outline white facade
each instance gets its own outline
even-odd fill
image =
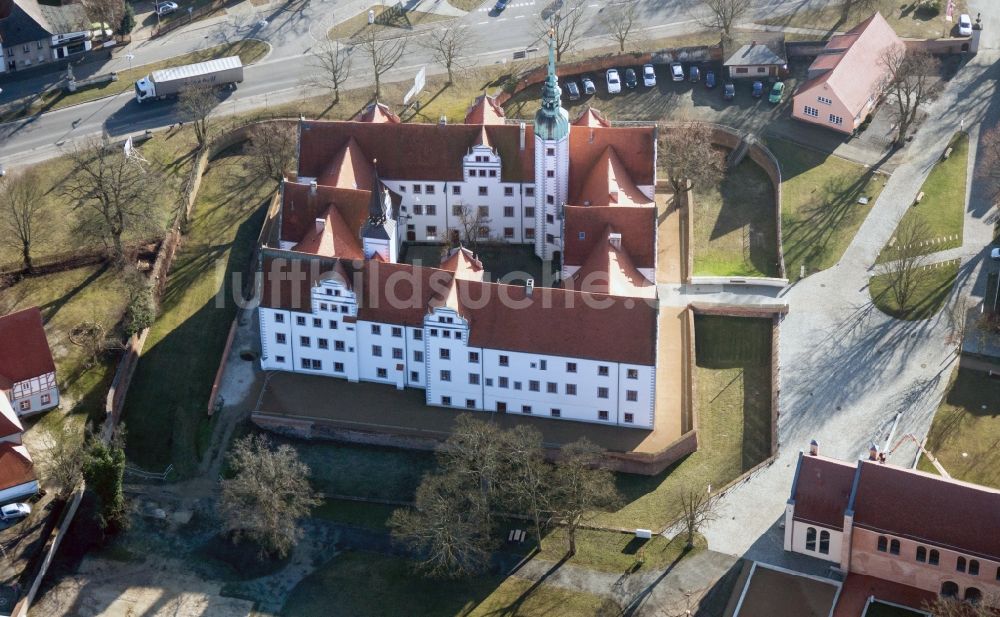
[[[8,399],[18,416],[24,416],[42,412],[55,407],[59,405],[60,399],[54,371],[43,375],[19,382],[14,384],[8,393]]]
[[[542,260],[551,260],[557,251],[561,252],[563,244],[562,231],[563,207],[568,199],[569,157],[569,132],[560,140],[545,140],[536,134],[535,139],[535,220],[536,236],[535,241],[536,253]]]
[[[790,526],[786,526],[786,540],[790,551],[833,562],[839,564],[841,560],[843,543],[843,531],[801,521],[793,521]]]
[[[313,290],[312,314],[264,307],[259,309],[262,350],[262,368],[380,383],[400,388],[408,387],[425,388],[427,405],[532,415],[647,429],[653,428],[655,396],[655,367],[469,346],[471,327],[453,308],[438,307],[425,317],[423,328],[356,320],[357,308],[355,297],[339,282],[325,281]]]

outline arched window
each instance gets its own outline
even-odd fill
[[[939,565],[940,556],[939,555],[939,551],[935,549],[931,549],[929,552],[928,563],[935,566]],[[1000,579],[1000,570],[998,570],[998,579]]]
[[[889,552],[893,555],[900,555],[900,542],[896,539],[892,539],[890,543]]]
[[[806,534],[806,547],[805,547],[807,551],[816,551],[816,535],[817,537],[816,529],[812,527],[808,527]]]
[[[979,572],[979,565],[980,565],[978,561],[973,559],[969,561],[968,568],[968,574],[974,576],[978,576]]]
[[[879,536],[877,542],[877,550],[881,552],[886,552],[888,545],[888,539],[884,536]]]
[[[956,564],[956,570],[959,572],[966,572],[966,559],[963,557],[958,557]]]
[[[916,561],[921,562],[926,562],[927,558],[927,553],[926,548],[922,546],[918,546],[916,549]]]
[[[982,594],[980,590],[974,587],[970,587],[966,589],[964,598],[968,603],[978,604],[982,598]]]
[[[959,591],[958,585],[954,582],[950,581],[947,581],[942,584],[941,589],[940,596],[948,598],[957,598]]]
[[[823,529],[820,533],[819,552],[822,554],[829,554],[830,550],[830,532]]]

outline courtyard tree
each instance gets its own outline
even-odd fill
[[[124,17],[127,10],[124,0],[83,0],[82,4],[84,13],[89,23],[96,23],[101,24],[101,30],[111,30],[114,32],[120,32]]]
[[[732,40],[732,30],[747,14],[752,5],[752,0],[701,0],[701,6],[707,15],[700,20],[703,26],[719,31],[724,43]]]
[[[6,244],[20,253],[23,266],[28,272],[32,272],[32,249],[39,237],[43,235],[46,229],[45,212],[45,202],[43,184],[37,174],[31,171],[17,175],[0,177],[0,228],[3,232],[0,236]]]
[[[680,497],[680,502],[682,509],[682,521],[685,534],[685,547],[689,549],[693,548],[695,537],[704,524],[716,518],[716,502],[707,491],[692,487],[682,491]]]
[[[314,70],[310,72],[309,80],[312,85],[332,91],[334,97],[332,103],[335,104],[339,102],[340,89],[345,84],[351,73],[352,63],[351,53],[354,48],[342,46],[339,42],[327,40],[311,50],[311,63]]]
[[[178,107],[183,117],[192,123],[199,146],[204,149],[209,140],[209,116],[219,103],[219,98],[214,87],[198,87],[184,90],[178,97]]]
[[[480,486],[476,484],[471,476],[464,476],[454,470],[442,473],[426,475],[417,489],[414,508],[395,510],[389,520],[392,536],[420,556],[419,568],[424,575],[437,578],[463,578],[481,573],[488,565],[491,549],[491,528],[483,523],[489,518],[485,511],[489,509]]]
[[[922,609],[935,617],[996,617],[996,612],[992,607],[996,602],[981,598],[975,602],[963,601],[956,597],[947,597],[942,595],[931,602],[923,602]]]
[[[406,47],[406,38],[377,39],[377,30],[369,25],[368,32],[363,38],[360,44],[362,50],[369,60],[375,87],[374,96],[377,101],[381,96],[381,82],[382,76],[396,65],[405,53]]]
[[[286,171],[293,167],[296,151],[296,134],[295,129],[290,123],[264,122],[253,126],[248,132],[248,141],[243,152],[247,155],[245,165],[246,169],[254,176],[268,178],[279,184],[282,180]]]
[[[580,526],[595,516],[599,510],[612,507],[620,500],[611,472],[602,466],[603,451],[584,437],[577,441],[566,445],[562,449],[552,478],[551,493],[551,506],[554,519],[562,523],[566,529],[568,542],[567,553],[572,557],[576,552],[576,535]]]
[[[461,242],[474,252],[478,253],[480,241],[488,237],[491,221],[487,207],[474,207],[463,205],[458,208],[458,222]]]
[[[62,195],[69,199],[74,209],[82,212],[78,232],[103,242],[116,263],[124,264],[125,251],[123,238],[127,234],[135,235],[154,230],[157,221],[156,208],[152,207],[157,191],[158,177],[145,163],[133,156],[127,156],[122,147],[105,140],[88,140],[74,147],[67,155],[74,167],[63,184]]]
[[[906,218],[904,217],[897,226],[895,233],[895,242],[887,254],[890,260],[880,266],[879,273],[887,282],[887,293],[891,294],[900,312],[904,314],[910,311],[917,291],[931,273],[925,268],[926,258],[924,243],[930,239],[931,233],[927,223],[915,217]]]
[[[463,68],[467,65],[463,60],[463,56],[469,55],[474,39],[467,26],[456,24],[447,27],[431,30],[426,36],[421,39],[421,45],[428,50],[436,61],[446,68],[449,84],[454,82],[453,70],[457,68]]]
[[[890,106],[890,110],[897,129],[895,143],[899,146],[903,145],[917,116],[920,106],[936,92],[940,69],[938,61],[928,53],[921,51],[908,51],[902,44],[888,48],[881,56],[879,61],[885,72],[882,86]]]
[[[507,435],[495,423],[484,421],[466,413],[457,418],[454,429],[438,453],[439,462],[445,473],[456,476],[459,482],[474,488],[480,492],[484,507],[478,511],[483,517],[482,525],[488,529],[492,524],[491,509],[497,504],[502,479],[506,474],[505,463],[507,459],[504,454],[506,449]]]
[[[637,0],[628,0],[620,3],[607,5],[601,9],[601,22],[607,29],[612,40],[619,45],[620,52],[624,52],[627,44],[634,35],[639,17],[639,13]]]
[[[583,22],[586,5],[585,0],[564,0],[556,5],[556,9],[551,12],[547,10],[542,12],[540,21],[537,26],[538,36],[543,38],[552,37],[557,61],[561,61],[564,54],[574,49],[578,41],[577,30]]]
[[[657,160],[659,169],[670,182],[677,204],[681,196],[693,188],[703,188],[715,185],[720,182],[725,172],[725,155],[723,151],[712,144],[712,129],[706,124],[698,122],[679,122],[681,123],[661,124],[658,128]]]
[[[979,161],[975,172],[977,177],[982,180],[988,191],[989,197],[995,201],[1000,197],[1000,127],[996,126],[984,132],[981,137],[978,155]]]
[[[537,539],[540,545],[543,532],[551,517],[551,503],[552,466],[545,461],[541,433],[536,428],[526,425],[519,425],[506,433],[501,455],[504,459],[501,466],[503,472],[500,478],[505,502],[531,518]]]
[[[267,437],[262,435],[250,435],[236,441],[227,459],[234,477],[223,480],[219,509],[225,525],[232,535],[233,540],[249,539],[260,547],[262,553],[283,557],[289,553],[302,536],[300,520],[309,514],[310,510],[320,503],[319,496],[309,485],[310,468],[299,459],[297,452],[290,445],[284,444],[275,447]]]
[[[40,441],[41,449],[45,454],[38,462],[41,475],[46,484],[56,487],[58,496],[62,498],[67,498],[83,479],[83,472],[86,455],[85,438],[70,422],[58,426],[52,427],[42,433]]]

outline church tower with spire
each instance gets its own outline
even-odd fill
[[[397,262],[399,244],[397,234],[397,223],[392,217],[392,205],[389,192],[383,185],[375,168],[373,172],[373,185],[371,189],[368,213],[368,217],[362,229],[361,234],[365,259],[371,259],[378,255],[384,261],[392,263]]]
[[[551,260],[562,255],[563,246],[562,229],[563,208],[568,198],[569,156],[569,137],[570,125],[567,111],[561,107],[561,93],[555,67],[555,41],[551,32],[549,42],[548,71],[542,89],[542,105],[535,115],[534,128],[535,150],[535,252],[542,260]]]

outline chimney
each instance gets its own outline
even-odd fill
[[[447,116],[443,114],[439,116],[439,126],[443,126],[447,125]]]
[[[812,456],[818,456],[818,443],[814,438],[810,443],[809,454]]]
[[[317,233],[322,233],[325,227],[325,219],[321,218],[315,218],[315,228]]]
[[[617,249],[621,251],[622,234],[615,232],[610,233],[608,238],[611,245]]]
[[[519,127],[519,145],[520,151],[524,152],[526,145],[526,126],[524,122],[520,122]]]
[[[529,277],[526,281],[526,297],[532,297],[533,293],[534,285],[534,279]]]
[[[310,194],[314,196],[317,192],[318,188],[318,183],[315,179],[310,182]]]
[[[879,449],[876,444],[872,443],[869,449],[869,460],[874,461],[878,460]]]
[[[596,136],[595,131],[592,127],[590,130],[589,141],[588,139],[589,143],[593,143],[595,139]]]

